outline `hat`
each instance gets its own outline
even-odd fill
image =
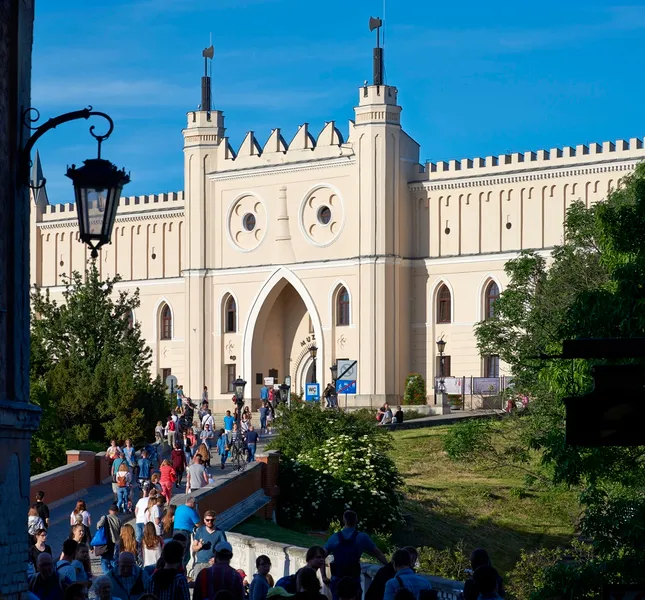
[[[228,553],[233,554],[233,550],[231,544],[225,541],[221,541],[216,544],[214,551],[216,553]]]
[[[266,596],[267,600],[273,597],[291,597],[295,595],[288,592],[282,587],[278,586],[269,589]]]
[[[109,510],[115,512],[119,512],[119,508],[118,508],[117,504],[112,504],[109,508]]]

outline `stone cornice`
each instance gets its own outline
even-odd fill
[[[264,175],[272,175],[322,169],[330,167],[340,167],[354,165],[356,161],[355,155],[349,156],[340,156],[331,158],[317,159],[287,163],[268,165],[254,166],[213,173],[209,173],[207,176],[210,180],[217,181],[222,181],[254,177]]]
[[[184,210],[173,210],[171,211],[154,211],[135,213],[129,215],[117,216],[115,223],[115,227],[121,223],[159,220],[186,216]],[[66,228],[72,226],[77,228],[77,218],[75,217],[53,221],[37,222],[36,225],[38,229],[45,230],[62,228]]]
[[[507,171],[502,173],[473,175],[435,180],[411,182],[408,187],[412,191],[436,191],[521,183],[550,179],[554,179],[618,171],[631,171],[642,159],[637,158],[629,159],[622,158],[610,161],[553,167],[546,165],[535,170]]]

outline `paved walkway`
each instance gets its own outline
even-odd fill
[[[507,414],[503,411],[498,409],[482,409],[480,410],[457,410],[445,415],[434,415],[430,416],[403,422],[402,424],[389,426],[391,431],[406,429],[410,429],[430,427],[444,425],[456,422],[461,420],[482,418],[496,416]]]
[[[102,516],[108,513],[109,506],[114,502],[114,498],[110,482],[102,485],[97,485],[87,489],[87,493],[78,495],[74,497],[69,497],[69,501],[57,502],[54,507],[50,507],[50,526],[48,532],[47,544],[51,547],[55,560],[59,558],[64,540],[69,537],[70,529],[70,514],[73,510],[77,499],[81,498],[86,501],[87,509],[91,516],[91,533],[94,534],[96,530],[96,524]],[[227,462],[225,469],[221,470],[219,457],[214,449],[212,462],[208,471],[215,481],[232,472],[233,468],[231,462]],[[266,435],[259,441],[257,452],[262,452],[273,436]],[[92,562],[94,575],[101,574],[100,560],[93,557]],[[182,489],[174,489],[173,497],[182,494],[185,489],[185,475]],[[133,514],[125,514],[120,517],[124,523],[132,520]],[[140,496],[137,489],[135,489],[135,502]]]

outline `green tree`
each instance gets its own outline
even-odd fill
[[[571,598],[598,597],[601,582],[629,582],[643,565],[641,557],[645,542],[645,447],[576,448],[565,445],[563,397],[589,392],[591,383],[591,368],[602,361],[580,360],[539,360],[540,354],[556,355],[561,352],[563,340],[577,338],[645,337],[645,165],[641,163],[606,200],[588,209],[578,202],[567,211],[564,244],[554,249],[549,263],[536,253],[525,253],[505,266],[511,282],[496,303],[494,317],[475,326],[478,345],[482,354],[497,354],[510,365],[515,384],[514,393],[526,394],[532,399],[526,415],[516,420],[517,433],[527,448],[541,456],[541,474],[554,484],[564,484],[578,489],[584,510],[580,525],[583,535],[593,543],[594,558],[579,558],[574,566],[558,564],[545,570],[543,587],[535,597],[544,597],[557,588],[571,590]],[[448,446],[460,458],[481,450],[486,455],[489,429],[483,427],[479,429],[456,427]],[[508,459],[519,464],[528,461],[527,455],[520,452]]]
[[[92,262],[84,276],[76,272],[68,279],[61,304],[50,298],[49,290],[36,289],[32,295],[31,361],[32,400],[43,408],[43,420],[32,447],[36,472],[65,461],[61,447],[92,442],[103,442],[112,437],[122,440],[129,437],[138,443],[151,438],[157,420],[165,417],[169,405],[164,385],[159,379],[151,380],[150,371],[152,353],[141,334],[140,325],[131,323],[133,312],[140,305],[138,289],[132,293],[114,288],[120,276],[101,280],[96,264]]]

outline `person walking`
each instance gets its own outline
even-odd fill
[[[114,559],[114,553],[116,545],[120,537],[120,530],[121,528],[119,519],[117,515],[119,511],[117,504],[112,504],[109,509],[108,514],[101,517],[97,524],[97,530],[105,526],[107,544],[104,552],[101,556],[101,564],[104,575],[112,568]]]
[[[123,513],[128,512],[130,489],[132,481],[132,477],[127,464],[124,460],[119,467],[118,471],[116,472],[117,500],[117,505]]]
[[[322,567],[323,581],[330,586],[333,600],[337,600],[336,587],[340,579],[344,577],[352,577],[360,588],[361,584],[360,578],[361,574],[360,559],[364,552],[371,554],[384,565],[388,563],[387,559],[367,534],[357,530],[358,516],[354,511],[348,510],[343,515],[344,528],[330,537],[325,544],[325,550],[335,558],[331,566],[331,580],[327,579],[324,566]]]
[[[28,515],[28,522],[27,524],[28,532],[32,539],[35,539],[36,532],[40,530],[45,529],[45,525],[43,521],[38,512],[36,505],[32,505],[29,510]]]
[[[321,593],[321,584],[315,571],[315,570],[308,567],[304,567],[299,570],[297,578],[297,592],[293,600],[326,600],[326,596]]]
[[[231,411],[227,410],[225,416],[223,420],[224,428],[226,434],[230,439],[233,429],[233,427],[235,422],[235,418],[231,415]]]
[[[150,488],[149,484],[144,484],[142,487],[142,497],[137,502],[134,509],[135,517],[135,536],[137,541],[140,542],[143,537],[145,526],[147,522],[146,511],[148,507]]]
[[[155,567],[162,554],[163,544],[163,540],[161,536],[157,535],[156,530],[152,522],[145,523],[145,527],[141,544],[142,563],[144,568],[151,567]]]
[[[164,436],[164,427],[162,421],[158,421],[155,427],[155,437],[157,442],[158,442],[162,440]]]
[[[59,561],[56,564],[56,571],[63,576],[71,581],[72,583],[76,581],[76,572],[72,564],[75,559],[76,552],[79,544],[74,540],[70,539],[66,539],[63,543],[61,556]]]
[[[70,527],[70,539],[75,539],[79,543],[88,543],[91,538],[90,528],[83,523],[83,518],[80,513],[76,515],[76,523]]]
[[[112,489],[114,496],[114,503],[118,502],[118,495],[117,474],[122,464],[126,464],[125,459],[124,453],[119,449],[117,456],[113,462],[112,461],[111,472],[110,472],[112,479]]]
[[[143,569],[136,565],[136,561],[135,554],[129,552],[123,552],[119,555],[117,565],[106,576],[110,578],[112,585],[112,595],[123,600],[138,600],[146,591],[148,587],[150,578],[147,572]]]
[[[114,564],[117,564],[119,557],[122,552],[129,552],[136,556],[140,556],[140,545],[136,540],[134,528],[128,523],[122,525],[120,530],[119,539],[115,547],[114,558]]]
[[[121,451],[120,447],[117,444],[116,440],[112,439],[109,446],[106,451],[105,458],[110,466],[111,467],[113,463],[118,457]]]
[[[42,519],[44,523],[46,530],[49,526],[49,521],[50,515],[48,506],[44,503],[45,491],[36,491],[36,501],[35,505],[39,515]]]
[[[227,541],[225,532],[216,527],[216,513],[212,509],[205,512],[203,520],[204,524],[196,529],[193,535],[193,539],[191,551],[195,556],[195,562],[192,575],[193,579],[196,579],[201,570],[208,567],[213,556],[213,550],[220,541]]]
[[[418,600],[422,590],[431,590],[432,586],[427,578],[415,573],[412,568],[413,566],[412,557],[408,551],[404,549],[400,549],[393,553],[391,562],[395,571],[395,576],[386,583],[384,596],[384,600],[395,600],[396,593],[403,588],[410,590],[413,594],[416,600]]]
[[[186,458],[186,454],[180,442],[176,442],[175,447],[171,453],[171,463],[176,475],[176,486],[179,490],[187,464]]]
[[[143,487],[148,484],[150,479],[152,466],[148,451],[144,449],[142,449],[140,458],[137,460],[138,480],[139,484],[143,490]]]
[[[214,548],[215,563],[208,568],[202,569],[196,578],[193,593],[193,600],[213,600],[218,592],[225,591],[230,593],[233,600],[244,600],[245,596],[243,580],[239,573],[229,565],[233,557],[233,552],[232,547],[227,541],[221,541]]]
[[[186,494],[204,487],[209,484],[208,473],[202,462],[202,458],[200,454],[197,454],[193,460],[193,463],[188,467],[187,471]]]
[[[79,514],[82,518],[81,520],[84,525],[91,528],[91,516],[87,509],[85,501],[81,499],[79,499],[76,504],[74,509],[70,515],[70,525],[72,526],[79,522],[77,518]]]
[[[383,566],[377,571],[365,593],[364,600],[383,600],[385,592],[385,587],[388,581],[395,577],[396,571],[391,560],[387,565]],[[405,550],[410,554],[412,567],[416,564],[418,559],[418,552],[415,547],[408,546],[403,548]]]
[[[38,556],[43,553],[52,554],[51,547],[47,543],[47,529],[41,528],[35,532],[34,539],[35,537],[35,543],[30,546],[29,559],[35,567],[37,563]]]
[[[171,413],[167,418],[166,430],[167,436],[167,442],[170,447],[173,448],[176,440],[176,423],[173,419],[173,415]]]
[[[202,404],[203,406],[204,402],[207,406],[209,402],[208,393],[208,389],[206,385],[204,385],[204,386],[201,398]]]
[[[164,566],[153,573],[148,586],[148,592],[155,595],[158,600],[190,600],[190,593],[187,579],[185,575],[182,571],[182,557],[184,550],[182,546],[179,542],[173,540],[167,543],[164,547],[162,553],[162,558],[164,562]]]
[[[183,505],[176,506],[175,514],[173,536],[177,534],[183,534],[190,541],[194,528],[201,524],[201,519],[195,508],[196,503],[194,497],[188,497]],[[184,564],[188,563],[189,554],[190,550],[187,544],[186,546]]]
[[[172,496],[172,492],[173,484],[177,482],[177,475],[169,460],[164,460],[160,467],[160,481],[162,490],[161,493],[165,498],[167,503],[169,504]]]
[[[217,450],[220,457],[220,462],[222,471],[225,467],[225,464],[228,456],[229,448],[228,438],[226,433],[224,429],[220,429],[220,435],[217,441]]]
[[[265,555],[261,555],[256,558],[256,569],[257,571],[254,575],[249,590],[249,600],[267,600],[267,594],[271,586],[269,584],[267,576],[268,576],[271,568],[271,562],[269,557]]]
[[[463,593],[464,600],[477,600],[479,596],[480,592],[474,577],[475,573],[482,567],[493,567],[488,553],[485,549],[477,548],[470,554],[470,560],[473,576],[465,581]],[[497,588],[497,592],[502,598],[505,597],[505,592],[502,578],[498,574]]]
[[[326,552],[323,547],[316,545],[309,548],[305,556],[306,566],[312,569],[318,573],[325,564]],[[280,587],[287,591],[289,594],[293,594],[297,593],[297,571],[296,573],[283,577],[276,582],[276,587]]]
[[[37,563],[37,573],[30,578],[28,584],[28,591],[35,595],[40,600],[64,600],[64,592],[67,587],[73,583],[61,573],[57,572],[54,567],[54,562],[50,554],[43,552],[38,556]]]
[[[251,423],[247,432],[246,433],[246,441],[248,453],[248,463],[255,462],[255,456],[257,448],[257,443],[259,439],[259,435]]]
[[[210,453],[211,448],[215,437],[214,433],[211,429],[211,425],[207,422],[204,426],[204,428],[200,434],[200,439],[201,443],[205,445]]]

